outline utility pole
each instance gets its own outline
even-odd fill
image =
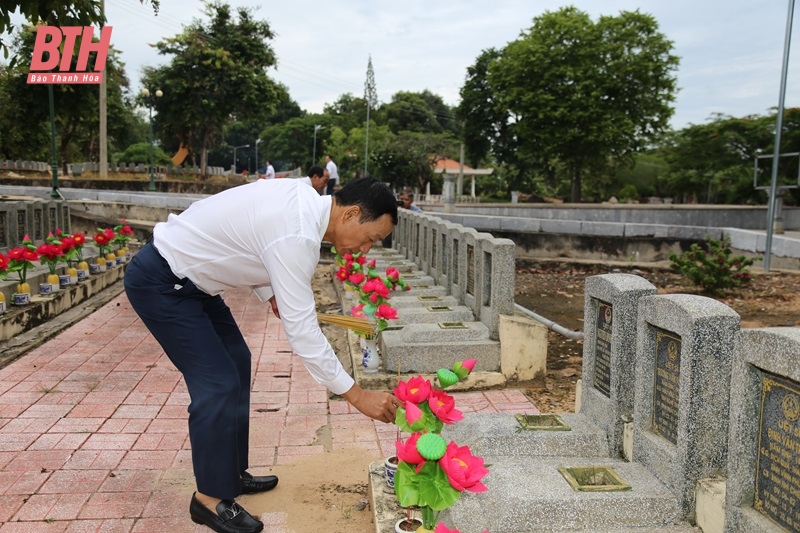
[[[369,152],[368,148],[369,134],[370,110],[373,103],[377,105],[377,93],[375,84],[374,73],[370,54],[368,62],[367,76],[365,84],[365,97],[367,109],[366,117],[365,138],[364,178],[367,176],[368,168]]]

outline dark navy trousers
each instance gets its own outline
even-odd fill
[[[150,241],[135,255],[125,271],[124,284],[127,296],[134,309],[185,379],[190,397],[189,414],[189,430],[194,471],[198,492],[221,499],[233,499],[241,493],[241,475],[248,467],[249,412],[250,400],[251,353],[228,307],[220,296],[212,296],[197,288],[188,278],[177,278]]]

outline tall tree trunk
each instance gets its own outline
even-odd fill
[[[580,203],[582,194],[582,187],[581,172],[580,168],[575,168],[573,174],[571,185],[571,203]]]

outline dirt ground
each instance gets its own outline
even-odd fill
[[[608,264],[552,260],[532,261],[518,259],[516,271],[516,303],[571,330],[583,330],[584,283],[587,276],[610,273],[625,273],[639,275],[656,286],[660,294],[677,293],[706,295],[681,275],[672,271],[665,265],[645,265],[620,262]],[[800,326],[800,272],[772,272],[765,274],[757,269],[752,269],[753,279],[749,287],[732,291],[722,297],[714,297],[740,314],[742,328],[788,326]],[[547,376],[543,383],[525,384],[526,393],[543,412],[574,412],[575,385],[581,374],[583,342],[548,331]]]

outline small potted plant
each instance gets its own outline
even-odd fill
[[[118,249],[116,253],[117,258],[116,263],[119,264],[130,260],[130,252],[127,245],[128,241],[134,236],[134,232],[130,226],[126,224],[126,219],[122,219],[120,224],[114,227],[115,236],[112,240],[112,243],[117,245]]]
[[[109,228],[102,229],[98,228],[97,233],[93,236],[93,240],[99,251],[99,256],[96,261],[96,267],[90,265],[90,271],[94,273],[106,272],[107,268],[116,264],[116,254],[110,252],[111,242],[115,235],[113,229]]]
[[[45,283],[40,283],[39,292],[41,295],[45,295],[56,292],[60,289],[60,279],[56,272],[58,263],[64,259],[63,247],[60,241],[50,232],[43,243],[37,247],[37,252],[39,256],[39,262],[48,267],[49,273]]]
[[[88,279],[90,272],[90,267],[83,257],[83,247],[86,242],[86,235],[78,231],[70,236],[74,244],[73,248],[74,252],[74,258],[70,260],[75,263],[75,267],[77,274],[77,281],[79,282]]]
[[[19,282],[16,286],[16,291],[13,295],[13,301],[14,305],[26,305],[30,303],[31,291],[30,285],[27,282],[27,274],[29,270],[35,268],[33,262],[38,262],[39,258],[36,249],[27,233],[23,239],[22,246],[10,249],[8,253],[8,272],[16,272],[18,277]]]

